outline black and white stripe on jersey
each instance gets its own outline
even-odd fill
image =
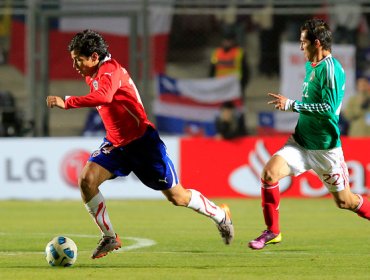
[[[302,112],[315,112],[322,113],[327,112],[331,110],[331,106],[329,104],[325,103],[310,103],[312,104],[307,103],[295,102],[293,104],[293,111]]]

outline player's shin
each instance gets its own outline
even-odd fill
[[[100,191],[96,196],[95,196],[88,202],[84,205],[101,231],[103,236],[108,236],[115,237],[115,232],[109,218],[108,211],[107,212],[105,201],[103,196]]]
[[[225,212],[221,208],[211,201],[209,200],[199,192],[193,189],[189,189],[191,192],[191,198],[189,204],[186,206],[198,212],[199,213],[211,218],[212,219],[218,224],[219,223],[225,218]]]
[[[280,201],[279,182],[271,184],[261,179],[261,189],[262,205],[265,222],[267,229],[276,234],[280,234],[279,219],[279,207]]]
[[[360,195],[356,195],[360,198],[360,202],[356,210],[355,211],[358,215],[359,216],[366,219],[370,220],[370,201],[368,200],[362,196]]]

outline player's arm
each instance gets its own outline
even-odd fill
[[[330,105],[326,102],[320,103],[306,103],[301,101],[289,99],[281,94],[272,93],[268,93],[269,96],[273,98],[267,104],[273,104],[276,109],[283,111],[289,111],[296,112],[308,115],[320,115],[325,116],[332,115],[332,109]]]
[[[315,116],[330,117],[339,116],[342,100],[338,91],[340,88],[344,88],[344,85],[338,85],[334,86],[332,85],[333,81],[328,81],[327,79],[323,79],[321,83],[321,91],[322,97],[321,102],[317,103],[307,103],[300,101],[295,101],[292,107],[292,111],[300,113],[307,115]]]
[[[339,116],[342,102],[342,90],[343,92],[345,87],[344,80],[344,73],[343,69],[335,68],[331,66],[323,68],[322,72],[317,74],[319,80],[321,92],[321,97],[320,102],[316,103],[306,103],[302,101],[294,101],[291,106],[291,111],[297,112],[306,115],[310,116],[323,117],[330,117]]]
[[[106,73],[100,78],[99,83],[99,89],[92,92],[84,96],[67,96],[65,100],[65,109],[77,108],[86,107],[94,107],[103,105],[111,103],[113,99],[113,97],[119,86],[119,82],[120,78],[118,70],[111,73]]]
[[[323,116],[332,115],[332,107],[327,103],[305,103],[301,101],[294,101],[292,105],[292,107],[291,111],[300,113],[308,115],[321,115]]]

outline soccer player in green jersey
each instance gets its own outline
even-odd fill
[[[370,220],[370,202],[360,195],[352,193],[349,186],[349,180],[348,169],[345,163],[340,138],[340,131],[338,126],[339,116],[345,89],[345,74],[340,62],[331,55],[332,34],[327,23],[320,19],[310,19],[301,26],[300,47],[307,61],[306,66],[306,74],[302,88],[302,101],[292,100],[282,95],[273,93],[267,93],[272,99],[267,103],[274,105],[276,109],[283,111],[291,111],[299,113],[299,117],[294,133],[280,150],[274,154],[264,167],[261,177],[261,189],[263,212],[267,229],[257,238],[249,242],[249,247],[256,250],[262,249],[267,245],[281,242],[282,238],[279,225],[279,207],[280,201],[279,180],[287,176],[296,176],[312,169],[320,178],[332,195],[339,208],[351,210],[366,219]]]

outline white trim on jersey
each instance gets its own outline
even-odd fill
[[[335,81],[334,77],[335,77],[334,69],[334,64],[332,56],[331,55],[326,58],[328,59],[325,59],[325,62],[327,70],[327,86],[332,89],[335,88]]]

